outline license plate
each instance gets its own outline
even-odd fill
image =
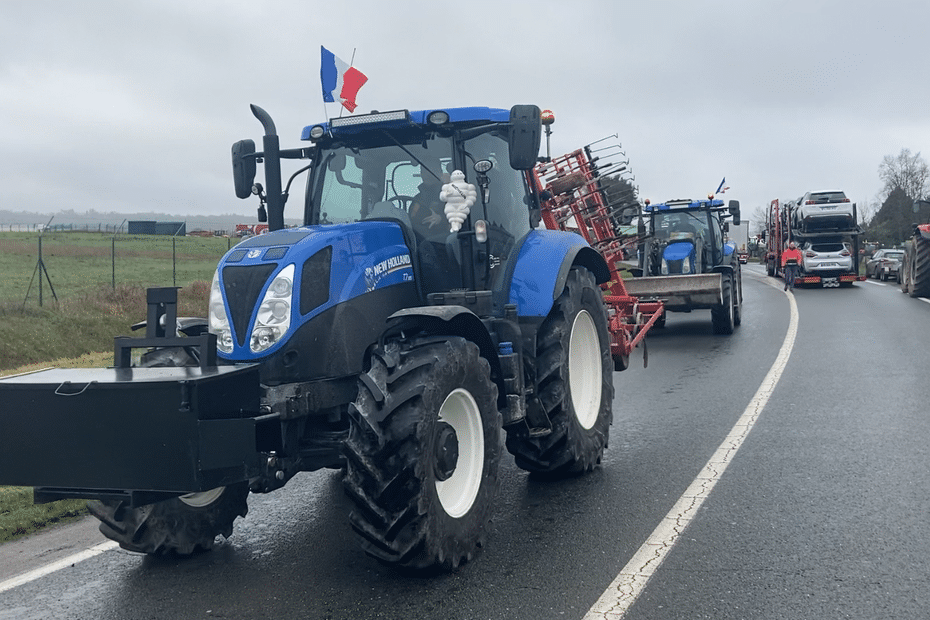
[[[834,206],[823,206],[819,208],[822,210],[834,210],[838,207]]]
[[[838,266],[838,264],[834,262],[824,262],[819,264],[820,267],[834,267]]]

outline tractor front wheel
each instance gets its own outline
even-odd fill
[[[153,555],[160,555],[173,552],[179,555],[189,555],[198,550],[210,550],[219,534],[228,539],[232,534],[233,522],[237,516],[245,517],[248,511],[247,498],[249,490],[247,481],[205,492],[186,495],[152,504],[131,508],[118,501],[92,501],[88,503],[88,510],[101,521],[99,529],[104,536],[119,543],[123,549]]]
[[[418,571],[450,570],[471,559],[483,546],[498,486],[502,419],[497,406],[497,387],[490,377],[490,367],[474,344],[460,337],[424,337],[410,341],[388,343],[372,355],[369,371],[360,377],[358,398],[350,410],[350,431],[345,447],[347,462],[344,489],[355,505],[349,524],[360,535],[364,551],[384,563]]]

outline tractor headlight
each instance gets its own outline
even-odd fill
[[[663,257],[661,261],[661,274],[664,275],[668,275],[669,273],[669,269],[668,265],[667,260]]]
[[[688,274],[692,273],[691,262],[691,257],[686,257],[682,262],[681,270],[682,274]]]
[[[250,348],[253,353],[259,353],[266,350],[279,341],[285,335],[289,328],[291,316],[295,267],[291,264],[281,271],[274,279],[268,288],[256,314],[255,324],[250,339]]]
[[[228,316],[225,306],[221,289],[217,270],[214,274],[211,286],[211,290],[209,300],[209,332],[216,334],[217,338],[217,350],[223,353],[231,353],[233,349],[233,340]]]

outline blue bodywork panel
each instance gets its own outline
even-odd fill
[[[295,264],[290,330],[295,330],[315,317],[336,305],[372,291],[414,280],[410,251],[404,240],[400,225],[382,220],[344,224],[339,226],[311,226],[277,231],[250,238],[229,251],[220,262],[218,269],[225,305],[229,307],[223,277],[224,268],[230,266],[244,267],[272,264],[277,265],[266,281],[259,296],[260,301],[276,275],[289,265]],[[321,282],[313,286],[329,286],[328,300],[301,316],[302,267],[306,260],[327,247],[332,248],[329,283]],[[251,361],[272,354],[286,343],[287,337],[259,354],[251,353],[247,337],[244,346],[235,345],[232,353],[225,357],[239,361]],[[255,320],[256,303],[248,328],[251,333]]]
[[[668,261],[682,260],[690,256],[694,253],[694,247],[693,243],[685,241],[687,242],[678,242],[669,244],[665,249],[662,256]]]
[[[590,246],[580,235],[560,231],[544,230],[532,230],[520,249],[511,283],[509,303],[517,305],[519,317],[543,317],[548,314],[557,295],[556,284],[567,255],[580,248]]]
[[[729,241],[724,244],[723,249],[724,256],[729,256],[733,254],[736,250],[736,243],[732,241]]]

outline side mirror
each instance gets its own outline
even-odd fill
[[[248,198],[252,193],[252,188],[256,174],[255,141],[248,139],[234,143],[232,147],[232,158],[234,182],[236,196],[241,199]]]
[[[539,154],[542,130],[540,108],[534,105],[517,105],[512,107],[510,114],[509,145],[511,167],[516,170],[530,170],[536,165]]]
[[[734,222],[738,224],[740,221],[740,210],[739,201],[735,200],[730,200],[728,204],[729,212],[733,218]]]

